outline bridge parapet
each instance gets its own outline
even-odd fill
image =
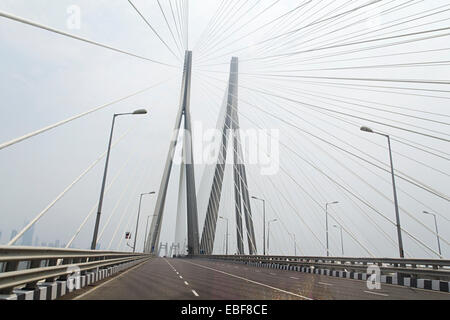
[[[124,269],[150,258],[150,255],[121,252],[68,249],[9,246],[0,246],[0,300],[14,297],[13,291],[28,292],[39,292],[44,287],[50,287],[52,291],[66,292],[66,286],[71,291],[100,280]],[[46,295],[54,298],[57,294],[53,293]],[[61,288],[63,281],[65,288]],[[55,287],[59,282],[59,289]]]
[[[221,255],[205,255],[197,257],[203,258],[250,264],[250,265],[311,273],[363,280],[371,278],[373,269],[380,270],[376,275],[380,282],[399,285],[416,287],[441,291],[450,292],[450,260],[418,259],[372,258],[338,257],[315,257],[311,256],[307,257],[281,256],[263,256],[235,255],[231,256]]]

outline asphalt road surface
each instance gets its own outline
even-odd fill
[[[352,280],[298,272],[254,267],[235,263],[197,259],[176,259],[154,258],[101,283],[79,291],[67,298],[86,300],[307,300],[311,299],[340,300],[374,300],[385,299],[396,300],[413,299],[450,300],[450,294],[383,284],[381,290],[368,290],[365,281]]]

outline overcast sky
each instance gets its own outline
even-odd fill
[[[330,208],[330,250],[333,255],[341,255],[340,231],[333,226],[339,223],[344,227],[345,256],[398,256],[396,227],[388,220],[395,221],[391,176],[380,168],[389,169],[387,142],[384,137],[360,132],[358,128],[364,124],[393,137],[394,163],[397,173],[438,193],[440,197],[398,178],[397,185],[405,252],[412,257],[436,257],[437,245],[433,218],[422,213],[424,209],[437,214],[443,255],[449,257],[450,221],[449,206],[450,166],[449,129],[448,84],[431,84],[432,81],[450,82],[447,30],[419,33],[450,26],[450,6],[446,0],[420,1],[362,1],[227,0],[215,23],[209,24],[223,2],[219,0],[190,0],[189,5],[189,47],[194,57],[191,105],[194,126],[216,128],[227,84],[229,65],[232,55],[240,59],[239,98],[240,123],[243,129],[279,130],[279,169],[275,174],[263,175],[259,164],[248,166],[249,194],[267,199],[267,220],[278,219],[270,229],[270,254],[294,254],[293,238],[288,233],[295,234],[298,255],[325,255],[325,202],[340,201]],[[102,249],[128,250],[123,239],[125,231],[134,231],[140,192],[158,191],[179,102],[183,60],[156,1],[134,0],[135,4],[174,53],[170,52],[126,0],[32,0],[0,0],[0,10],[57,29],[170,65],[162,65],[115,52],[0,17],[0,99],[1,103],[0,144],[154,85],[145,92],[0,151],[0,244],[8,243],[12,229],[18,231],[50,203],[106,150],[113,114],[146,107],[150,115],[117,118],[115,139],[125,136],[112,151],[108,180],[112,185],[105,197],[101,226],[105,231],[100,241]],[[67,243],[98,201],[104,165],[103,159],[45,214],[34,229],[40,243]],[[160,241],[174,242],[178,194],[179,168],[177,164],[172,172]],[[226,167],[220,214],[230,219],[230,251],[235,252],[236,239],[234,216],[232,166]],[[205,200],[210,194],[201,187],[205,165],[196,166],[200,232],[203,228]],[[153,214],[156,197],[148,196],[143,201],[141,222],[139,228],[138,249],[142,249],[146,218]],[[73,243],[76,248],[90,247],[95,218],[94,213]],[[252,201],[258,251],[262,251],[262,206]],[[214,252],[222,254],[226,223],[219,219]],[[74,4],[80,9],[80,29],[67,28],[73,14],[67,11]],[[175,31],[168,0],[160,0],[171,26]],[[383,79],[388,81],[345,80],[341,78]],[[407,37],[393,37],[409,33],[418,33]],[[361,158],[376,163],[379,167],[364,162]],[[420,82],[391,82],[400,79]],[[290,15],[271,21],[295,9]],[[194,135],[194,142],[204,138]],[[418,39],[439,35],[433,39]]]

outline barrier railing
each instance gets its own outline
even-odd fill
[[[221,255],[203,255],[198,257],[203,258],[242,262],[248,262],[266,264],[274,263],[280,265],[315,268],[321,269],[334,270],[353,272],[366,272],[369,266],[377,266],[383,274],[391,274],[395,273],[404,277],[415,277],[428,276],[429,279],[434,279],[446,281],[450,281],[450,260],[420,259],[373,258],[327,257],[304,257],[282,256],[259,256],[235,255],[231,256]]]
[[[34,290],[40,282],[50,283],[59,280],[66,280],[76,270],[82,275],[95,270],[118,266],[131,262],[135,262],[150,258],[150,255],[104,251],[99,251],[68,249],[50,248],[21,247],[16,246],[0,246],[0,294],[9,294],[15,289]]]

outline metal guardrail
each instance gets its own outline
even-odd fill
[[[23,288],[30,289],[34,289],[40,281],[53,282],[58,279],[65,280],[72,273],[74,268],[77,268],[82,274],[93,270],[116,266],[129,262],[151,258],[149,255],[117,252],[51,248],[20,247],[18,246],[0,246],[0,294],[10,294],[13,289]]]
[[[241,262],[249,262],[265,264],[275,263],[281,265],[289,265],[303,267],[312,267],[322,269],[356,272],[366,272],[368,267],[375,265],[379,267],[383,275],[396,274],[406,277],[416,278],[426,276],[430,279],[450,281],[450,260],[418,259],[375,258],[357,258],[335,257],[305,257],[283,256],[252,256],[236,255],[232,256],[220,255],[206,255],[198,257],[204,258]]]

